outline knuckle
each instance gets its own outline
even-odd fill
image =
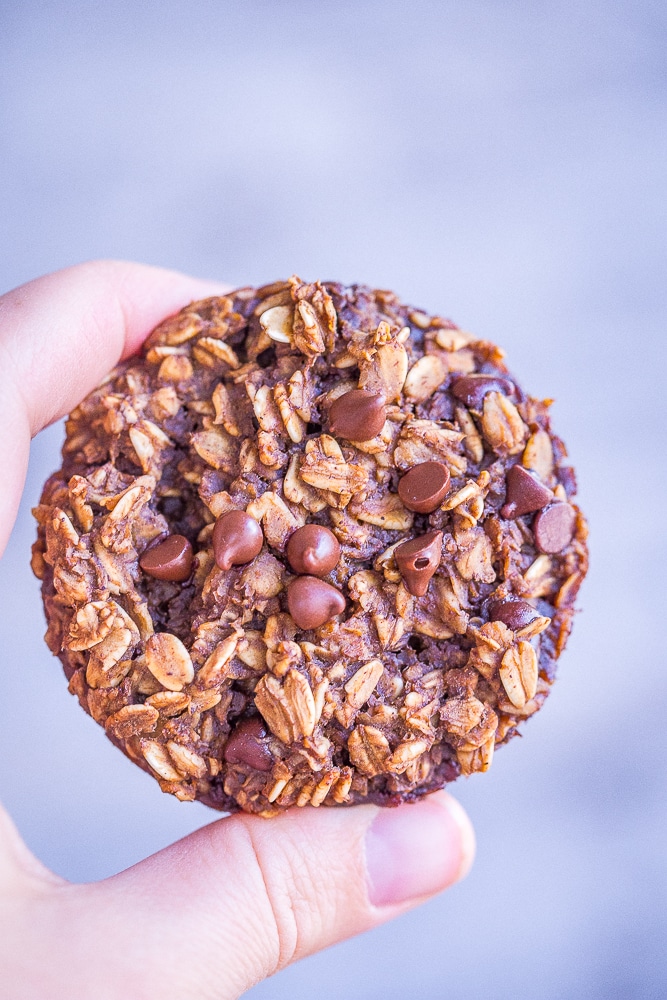
[[[275,943],[272,973],[309,953],[318,943],[328,938],[327,929],[332,922],[335,909],[332,888],[332,881],[315,861],[319,853],[317,846],[294,841],[286,830],[282,837],[265,838],[257,820],[242,821],[247,833],[248,841],[266,899],[266,911],[270,916],[271,935]]]

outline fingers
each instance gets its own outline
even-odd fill
[[[98,261],[75,266],[35,280],[0,297],[0,340],[13,380],[18,386],[25,401],[33,434],[69,411],[99,382],[120,359],[134,353],[156,323],[195,298],[222,292],[224,286],[198,280],[178,273],[128,262]]]
[[[79,887],[96,906],[96,933],[114,941],[125,965],[140,951],[142,966],[152,985],[153,995],[181,1000],[233,997],[290,962],[389,919],[447,887],[467,872],[475,848],[471,827],[460,806],[446,794],[439,793],[412,805],[380,810],[369,806],[347,809],[293,810],[271,821],[244,815],[216,822],[122,874],[97,886]]]
[[[223,292],[224,286],[198,280],[170,271],[125,262],[103,261],[79,265],[36,280],[0,297],[0,398],[3,402],[4,431],[0,439],[0,467],[3,477],[3,489],[0,493],[0,554],[10,529],[25,476],[29,436],[70,411],[123,358],[134,352],[156,323],[194,299]]]
[[[62,885],[64,881],[51,872],[36,859],[28,849],[11,819],[0,803],[0,897],[23,895],[33,889],[41,890],[48,886]]]

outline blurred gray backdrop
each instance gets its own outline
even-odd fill
[[[666,457],[665,437],[666,7],[659,2],[482,2],[290,2],[179,0],[0,4],[0,291],[63,265],[98,256],[133,258],[243,285],[291,275],[376,283],[506,346],[512,368],[533,393],[557,397],[554,418],[580,472],[581,500],[592,524],[592,569],[558,683],[545,710],[496,758],[492,771],[455,788],[477,825],[480,855],[471,877],[449,894],[390,925],[303,962],[250,992],[256,1000],[447,998],[454,1000],[653,999],[666,996],[666,675],[663,651]],[[87,881],[119,870],[214,817],[203,807],[176,803],[117,752],[68,694],[59,665],[45,648],[38,588],[28,569],[32,506],[45,476],[57,465],[62,429],[55,426],[36,440],[24,506],[0,570],[2,703],[0,792],[32,849],[61,875]]]

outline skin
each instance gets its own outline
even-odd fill
[[[121,873],[96,884],[74,885],[49,872],[28,850],[0,805],[0,968],[14,1000],[94,997],[98,1000],[228,1000],[297,959],[393,918],[451,885],[469,870],[475,848],[472,828],[461,807],[445,793],[437,793],[416,804],[388,810],[365,806],[348,809],[296,809],[271,821],[243,815],[219,819]],[[0,442],[3,489],[0,493],[0,554],[4,549],[15,518],[24,483],[31,437],[74,407],[120,359],[134,354],[155,324],[190,301],[226,291],[223,286],[158,269],[122,262],[91,262],[38,279],[0,297],[0,388],[5,426]]]

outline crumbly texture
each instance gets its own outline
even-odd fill
[[[494,390],[468,407],[451,390],[457,379],[475,372],[510,379],[499,347],[459,330],[451,322],[405,305],[392,293],[328,282],[305,283],[296,278],[257,289],[247,288],[192,304],[153,331],[140,355],[120,365],[69,417],[61,470],[49,479],[35,513],[39,526],[32,567],[43,583],[48,646],[62,661],[71,691],[126,755],[156,777],[163,791],[221,809],[271,815],[290,806],[371,802],[393,806],[490,766],[495,746],[507,742],[546,699],[572,623],[575,598],[587,567],[586,522],[572,501],[576,482],[562,442],[551,433],[547,402]],[[284,550],[293,531],[308,522],[331,528],[340,544],[340,560],[324,579],[345,595],[345,611],[315,630],[299,629],[288,612],[287,586],[295,577]],[[533,471],[557,501],[570,501],[577,516],[574,535],[560,553],[539,552],[533,529],[536,514],[505,518],[507,472],[514,464]],[[358,443],[329,434],[328,409],[340,395],[358,387],[383,396],[387,418],[378,436]],[[212,538],[215,521],[230,510],[244,510],[262,526],[262,550],[251,562],[223,571],[216,565]],[[448,493],[434,512],[424,515],[405,508],[396,489],[404,472],[430,459],[445,464],[452,476]],[[441,559],[423,598],[410,594],[393,554],[399,542],[442,531]],[[138,559],[150,545],[177,532],[194,546],[193,572],[184,583],[156,579],[142,571]],[[488,611],[509,598],[518,598],[535,608],[533,621],[515,631]],[[254,742],[250,753],[239,736],[251,725]]]

